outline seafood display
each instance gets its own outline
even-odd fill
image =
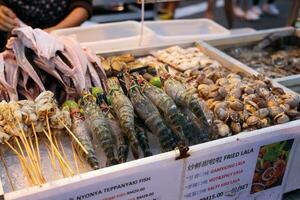
[[[264,40],[256,44],[249,46],[228,48],[224,49],[225,52],[249,66],[254,69],[258,72],[268,77],[273,78],[279,78],[287,76],[295,75],[300,73],[300,41],[298,37],[294,36],[287,36],[289,37],[280,38],[276,37],[275,39],[268,37]]]
[[[260,43],[250,48],[228,50],[234,57],[238,57],[244,62],[251,62],[250,66],[261,66],[257,70],[263,74],[255,76],[244,72],[237,72],[223,66],[217,61],[209,57],[196,46],[187,48],[176,46],[150,52],[147,56],[135,57],[132,53],[105,57],[97,56],[70,37],[54,37],[40,30],[23,25],[13,30],[13,35],[8,41],[6,50],[0,54],[0,132],[1,149],[5,151],[1,158],[13,155],[18,159],[28,186],[41,185],[51,180],[44,174],[49,168],[55,180],[95,169],[116,165],[144,157],[148,157],[158,153],[186,149],[190,146],[241,133],[300,119],[300,97],[275,86],[264,76],[279,77],[297,73],[300,55],[297,48],[284,45],[280,47],[275,40],[267,45]],[[290,142],[286,142],[262,147],[260,153],[260,159],[257,164],[252,192],[254,192],[275,186],[280,183],[287,163]],[[47,153],[47,162],[41,154],[42,149]],[[6,172],[8,179],[10,174],[9,169]],[[14,191],[13,181],[9,181]],[[277,70],[271,72],[268,68]],[[273,150],[279,154],[273,155]]]
[[[273,86],[269,80],[262,76],[258,76],[248,75],[244,73],[235,73],[222,66],[216,61],[204,55],[201,63],[198,63],[198,67],[184,71],[174,71],[172,75],[169,73],[162,77],[164,80],[164,89],[168,95],[172,97],[176,104],[188,108],[200,121],[205,122],[201,127],[210,127],[205,124],[209,122],[213,129],[206,128],[205,131],[211,131],[209,135],[211,139],[228,136],[245,131],[249,131],[287,122],[293,120],[299,119],[300,114],[298,110],[300,99],[298,95],[286,93],[283,89]],[[161,57],[157,56],[157,58],[149,56],[141,59],[143,63],[161,71],[166,68],[166,63],[163,63]],[[180,47],[170,47],[169,49],[158,51],[151,54],[156,55],[160,52],[170,52],[177,51],[177,54],[182,51]],[[196,52],[201,50],[192,47],[192,50],[187,50]]]

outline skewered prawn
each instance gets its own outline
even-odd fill
[[[139,75],[139,79],[143,81],[143,92],[157,107],[162,112],[165,119],[171,129],[176,135],[179,141],[185,143],[186,137],[191,143],[194,139],[193,136],[198,134],[193,133],[197,130],[195,127],[193,129],[193,123],[189,123],[187,119],[178,109],[174,101],[162,90],[144,81],[143,80]]]
[[[125,163],[127,160],[129,152],[129,143],[128,139],[122,132],[118,122],[112,115],[110,116],[112,117],[108,118],[109,125],[110,123],[111,130],[115,137],[117,141],[118,155],[118,159],[120,163]]]
[[[210,127],[205,116],[199,101],[192,91],[188,89],[185,88],[183,84],[182,84],[178,81],[172,78],[169,78],[164,81],[164,89],[169,96],[174,100],[176,104],[184,108],[186,107],[192,112],[193,112],[200,121],[201,122],[201,126],[202,134],[204,138],[208,138],[210,133]]]
[[[86,159],[90,165],[93,169],[99,169],[99,163],[96,157],[95,152],[93,145],[91,141],[91,136],[86,127],[85,124],[82,114],[80,112],[79,106],[73,101],[66,101],[64,105],[64,107],[66,107],[70,110],[70,114],[72,119],[72,124],[71,129],[80,142],[85,148],[87,151]]]
[[[119,119],[120,125],[126,137],[128,138],[130,146],[132,150],[133,155],[135,159],[139,158],[138,143],[134,126],[134,109],[129,99],[122,91],[118,84],[118,81],[116,77],[115,77],[108,79],[108,84],[110,92],[110,94],[112,98],[112,106],[114,111]]]
[[[136,117],[135,120],[135,127],[137,138],[139,142],[139,143],[144,155],[144,157],[148,157],[153,155],[150,149],[149,143],[146,131],[140,119]]]
[[[166,126],[157,109],[147,97],[143,95],[137,87],[138,87],[137,83],[132,86],[128,76],[125,76],[125,81],[127,88],[131,88],[129,90],[130,101],[131,99],[132,104],[139,116],[144,121],[147,126],[151,131],[152,132],[158,136],[161,147],[163,151],[169,151],[174,149],[176,145],[176,141],[173,137],[171,130]]]
[[[82,102],[84,113],[85,118],[88,125],[93,135],[93,137],[97,139],[101,145],[105,153],[108,160],[107,165],[115,165],[119,163],[115,155],[116,148],[116,144],[110,129],[110,127],[104,115],[97,104],[96,104],[95,100],[92,95],[88,94],[83,97]]]

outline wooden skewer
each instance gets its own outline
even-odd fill
[[[34,185],[35,184],[39,184],[40,186],[43,182],[40,174],[39,173],[38,169],[36,168],[35,164],[28,155],[29,161],[29,163],[25,157],[24,153],[17,137],[15,137],[15,140],[20,151],[22,155],[23,159],[21,164],[23,164],[28,174],[32,177]]]
[[[76,170],[76,173],[79,174],[79,170],[78,163],[77,159],[78,159],[75,151],[73,142],[71,141],[70,145],[71,145],[73,156],[75,166]]]
[[[66,166],[60,158],[61,157],[57,157],[58,161],[58,164],[61,170],[61,172],[63,176],[63,177],[67,177],[67,175],[68,173],[67,174],[68,169],[67,171]],[[53,140],[53,145],[55,145],[58,150],[60,150],[57,142],[54,136],[53,135],[52,142]],[[55,160],[55,156],[53,159]],[[54,147],[49,147],[52,148]],[[56,155],[56,152],[55,153]]]
[[[47,148],[48,155],[52,166],[56,176],[58,176],[58,174],[56,166],[56,162],[54,158],[53,158],[51,153],[50,150],[51,149],[50,144],[49,146],[46,142],[45,144]]]
[[[30,186],[33,185],[34,185],[34,181],[30,175],[29,174],[26,167],[25,167],[21,157],[19,156],[18,156],[20,164],[21,167],[23,171],[28,182]]]
[[[50,142],[51,147],[52,145],[53,143],[52,139],[52,135],[50,127],[48,115],[48,110],[46,113],[46,123],[48,131],[50,137],[48,138]],[[52,155],[53,159],[55,157],[54,154],[54,150],[51,148]]]
[[[59,120],[60,122],[66,129],[76,142],[77,144],[78,142],[78,144],[84,152],[86,154],[88,154],[88,152],[78,139],[74,134],[65,124],[60,118]]]
[[[83,169],[84,167],[85,161],[81,155],[82,154],[82,150],[81,152],[76,145],[74,145],[74,149],[77,156],[78,155],[77,157],[79,161],[79,168]]]
[[[56,154],[59,159],[63,162],[70,171],[73,176],[74,174],[74,173],[70,166],[68,165],[59,152],[56,146],[54,145],[52,139],[50,139],[50,137],[46,131],[44,129],[43,131],[44,133],[47,137],[50,142],[52,142],[52,144],[49,145],[52,145],[53,148],[52,148]]]
[[[67,163],[71,166],[71,165],[70,161],[69,161],[64,149],[64,148],[62,144],[60,139],[59,142],[58,142],[62,151],[63,156]],[[57,138],[55,137],[56,142],[57,140]]]
[[[39,144],[38,139],[35,128],[33,123],[31,123],[32,128],[35,138],[36,149],[39,165],[41,166],[40,152],[39,148]]]
[[[30,170],[29,170],[32,174],[33,176],[37,176],[38,182],[40,186],[45,180],[40,169],[40,166],[37,164],[39,164],[36,158],[35,152],[32,145],[30,147],[30,142],[28,142],[27,138],[23,129],[18,119],[16,118],[18,125],[21,130],[20,138],[24,146],[28,156],[29,160]],[[20,149],[20,151],[22,151],[23,152],[21,147],[16,137],[15,138]]]
[[[5,140],[4,143],[6,143],[10,148],[13,152],[15,152],[18,157],[22,168],[25,175],[26,176],[29,183],[29,184],[33,184],[35,181],[33,177],[29,175],[31,174],[29,174],[27,168],[24,164],[23,162],[26,162],[26,159],[12,146],[9,142]]]
[[[66,156],[63,148],[61,144],[59,146],[58,140],[57,142],[57,137],[53,136],[54,141],[57,147],[62,153],[62,155],[64,159],[69,166],[71,166],[71,165]],[[64,172],[64,176],[67,177],[71,176],[69,175],[71,174],[66,172],[69,172],[65,170]],[[64,167],[63,169],[65,169]]]

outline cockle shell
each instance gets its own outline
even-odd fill
[[[254,116],[250,116],[246,121],[246,123],[249,125],[247,126],[252,126],[257,125],[260,121],[260,120],[257,116],[253,115]]]
[[[279,114],[274,117],[274,119],[275,123],[280,124],[286,123],[290,121],[289,117],[284,113],[283,112]]]

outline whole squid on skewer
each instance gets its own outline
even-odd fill
[[[155,106],[147,97],[143,95],[138,87],[140,87],[131,79],[130,75],[126,74],[125,77],[125,82],[126,86],[128,89],[128,93],[133,106],[135,110],[139,116],[144,122],[154,135],[155,134],[156,134],[159,140],[161,148],[164,152],[172,150],[176,147],[176,141],[171,131],[166,125],[163,120],[159,112]]]
[[[93,137],[97,139],[103,149],[105,154],[107,158],[107,166],[114,165],[118,164],[119,162],[115,154],[116,150],[116,143],[111,132],[111,130],[108,122],[101,110],[97,104],[94,98],[91,94],[87,94],[83,96],[82,101],[82,106],[84,111],[84,115],[89,128],[91,131],[93,135]]]
[[[67,101],[64,103],[64,107],[68,108],[70,112],[72,123],[71,129],[82,145],[84,146],[88,153],[87,152],[86,159],[87,161],[93,169],[99,169],[99,162],[97,158],[96,157],[94,148],[92,143],[92,139],[90,134],[85,124],[84,118],[77,103],[73,101]]]
[[[112,107],[117,116],[118,120],[119,118],[120,125],[126,137],[128,138],[130,146],[132,150],[133,155],[135,159],[139,158],[138,143],[134,126],[134,109],[129,99],[123,92],[120,87],[118,83],[118,79],[115,77],[108,79],[108,85],[111,97],[111,101]]]

